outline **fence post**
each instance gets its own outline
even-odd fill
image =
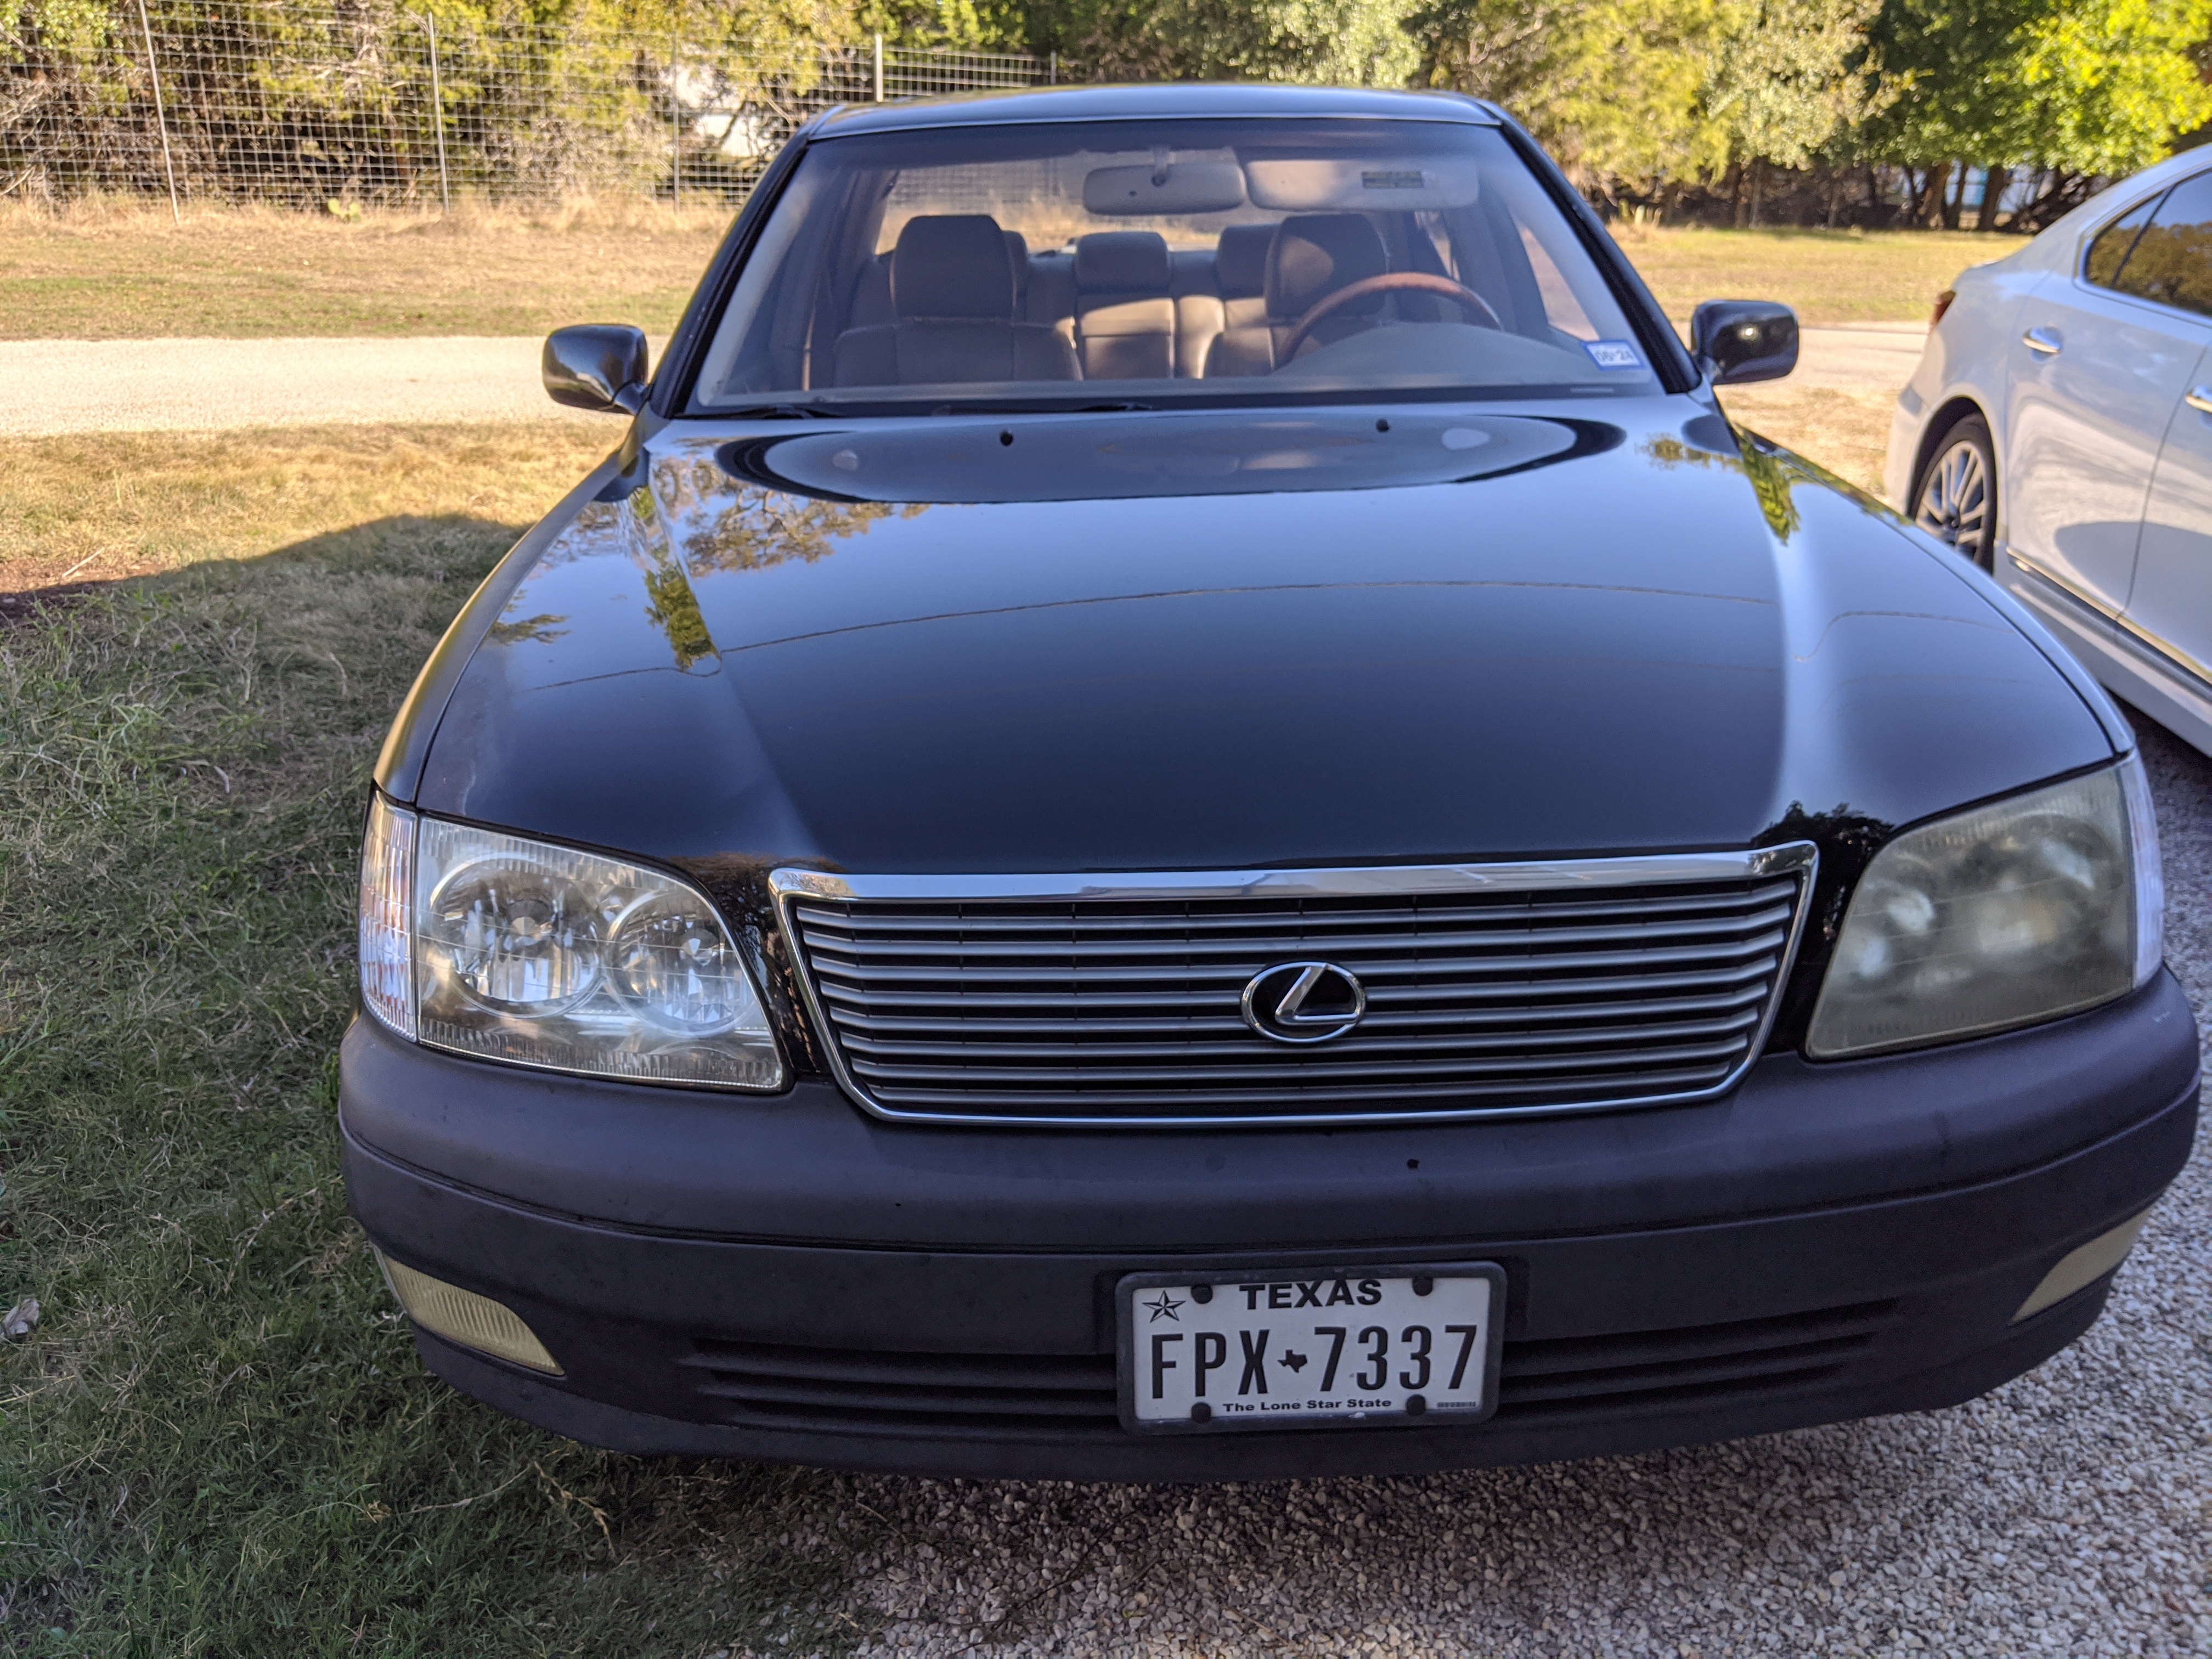
[[[884,70],[883,37],[879,32],[873,35],[873,98],[876,102],[884,101]]]
[[[180,227],[181,222],[170,143],[166,127],[166,117],[159,79],[158,67],[145,0],[137,0],[149,61],[149,76],[154,94],[168,191],[173,210],[173,221]]]
[[[672,111],[672,211],[680,210],[682,111],[679,65],[680,40],[676,32],[672,31],[670,69],[670,84]]]
[[[443,134],[442,102],[438,48],[434,15],[425,12],[424,16],[428,28],[433,97],[432,111],[441,187],[441,213],[450,216],[450,195],[447,156]]]
[[[1057,52],[1055,49],[1049,55],[1048,79],[1048,85],[1057,86]]]

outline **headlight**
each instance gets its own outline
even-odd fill
[[[782,1066],[753,980],[717,911],[690,885],[649,868],[521,837],[426,817],[392,806],[378,796],[372,806],[362,871],[361,965],[363,1005],[392,1030],[429,1046],[514,1063],[641,1082],[771,1091],[783,1086]]]
[[[1923,826],[1894,839],[1871,860],[1851,899],[1811,1023],[1807,1049],[1817,1058],[1832,1058],[1949,1041],[2051,1018],[2112,999],[2148,981],[2161,962],[2163,894],[2154,823],[2140,757],[2131,755],[2118,766]]]

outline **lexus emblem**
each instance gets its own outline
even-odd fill
[[[1364,1015],[1367,1000],[1363,985],[1350,970],[1334,963],[1318,961],[1283,963],[1266,969],[1245,985],[1241,1000],[1243,1018],[1256,1033],[1274,1042],[1300,1045],[1322,1042],[1350,1032]]]

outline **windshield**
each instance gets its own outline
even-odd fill
[[[1462,392],[1487,397],[1650,392],[1657,381],[1616,300],[1561,213],[1497,130],[1472,124],[1411,120],[1250,119],[1101,122],[933,129],[822,139],[811,146],[768,220],[712,336],[692,404],[702,414],[784,404],[844,408],[1082,407]]]

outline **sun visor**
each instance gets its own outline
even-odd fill
[[[1085,176],[1082,199],[1087,213],[1102,216],[1165,216],[1201,214],[1229,210],[1243,205],[1246,198],[1244,174],[1233,161],[1187,161],[1167,163],[1109,167],[1093,169]]]
[[[1266,209],[1294,212],[1331,210],[1438,210],[1472,205],[1479,194],[1479,166],[1473,157],[1427,155],[1395,160],[1281,159],[1252,158],[1243,164],[1252,204]]]

